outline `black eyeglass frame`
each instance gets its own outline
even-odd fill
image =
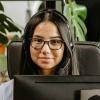
[[[61,41],[61,46],[57,49],[52,49],[50,46],[50,40],[48,41],[44,41],[43,39],[43,46],[42,44],[41,48],[37,48],[32,45],[32,39],[34,38],[30,38],[30,43],[31,47],[35,48],[36,49],[42,49],[44,47],[45,43],[47,43],[50,49],[53,50],[57,50],[61,49],[61,48],[64,43],[64,41],[63,40],[59,40]]]

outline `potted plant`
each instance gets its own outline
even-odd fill
[[[0,48],[4,47],[5,45],[6,47],[9,42],[9,37],[7,33],[14,32],[20,32],[21,34],[21,29],[16,26],[18,25],[15,25],[14,21],[10,18],[4,13],[4,8],[1,2],[0,3]],[[15,35],[14,39],[16,39],[17,36]]]
[[[85,38],[87,31],[87,29],[84,23],[85,20],[87,15],[87,8],[85,6],[77,4],[75,1],[76,0],[63,0],[64,4],[64,12],[63,12],[65,16],[66,16],[69,21],[69,22],[72,27],[71,27],[73,31],[74,34],[73,35],[75,40],[78,41],[85,41],[86,39]]]
[[[21,34],[22,36],[21,32],[21,29],[16,25],[12,19],[5,14],[3,5],[2,4],[0,0],[0,71],[8,70],[7,69],[7,56],[4,54],[6,54],[6,50],[5,52],[7,46],[10,42],[11,41],[21,38],[17,35],[13,35],[15,34],[12,34],[16,32],[17,34],[17,32]],[[11,33],[13,36],[14,37],[11,37]]]

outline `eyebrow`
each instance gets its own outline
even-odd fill
[[[33,35],[33,37],[43,38],[42,39],[45,37],[37,35]],[[53,36],[55,37],[50,37],[50,39],[55,38],[62,38],[59,36]]]

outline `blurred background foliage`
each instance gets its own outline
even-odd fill
[[[16,32],[20,32],[21,34],[21,29],[17,26],[13,20],[5,14],[4,9],[4,8],[1,2],[0,3],[0,43],[5,44],[7,44],[9,42],[9,38],[7,36],[8,33],[13,32],[11,33]],[[14,40],[16,40],[18,37],[16,34],[13,39]]]
[[[70,23],[70,25],[73,27],[71,27],[73,31],[73,34],[75,41],[84,41],[87,39],[85,37],[87,33],[87,29],[84,20],[85,22],[85,20],[87,16],[87,8],[85,6],[78,4],[77,4],[75,0],[64,0],[64,12],[63,12],[65,16],[66,16]]]

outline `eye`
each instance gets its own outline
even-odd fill
[[[61,40],[55,39],[54,40],[50,40],[50,44],[55,45],[61,44],[63,42]]]
[[[34,38],[33,37],[32,42],[39,44],[40,44],[44,41],[42,39],[38,38]]]

